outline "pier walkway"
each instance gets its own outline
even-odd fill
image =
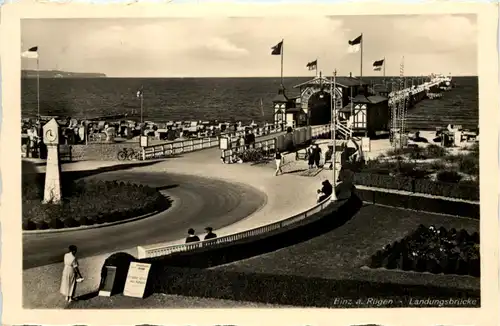
[[[394,91],[389,94],[389,106],[391,107],[397,105],[403,101],[409,105],[413,104],[422,100],[426,95],[429,90],[434,87],[438,87],[447,82],[449,82],[449,78],[440,76],[433,78],[429,81],[422,84],[397,91]]]

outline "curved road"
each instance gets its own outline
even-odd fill
[[[230,183],[213,179],[163,173],[145,172],[116,171],[99,174],[91,177],[106,180],[130,181],[160,188],[165,195],[170,196],[173,201],[173,206],[167,210],[151,217],[136,221],[112,226],[86,230],[80,230],[57,233],[35,234],[23,234],[23,269],[32,268],[62,261],[63,254],[67,251],[68,245],[73,244],[79,246],[79,257],[86,257],[119,250],[129,249],[139,245],[146,245],[181,239],[185,236],[188,228],[192,227],[200,233],[204,232],[204,227],[211,226],[216,230],[245,218],[265,205],[266,195],[254,188],[240,184]]]

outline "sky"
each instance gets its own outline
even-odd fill
[[[455,75],[477,75],[477,30],[476,17],[472,15],[340,16],[318,16],[296,17],[204,18],[118,19],[82,19],[22,20],[22,51],[32,46],[39,46],[40,70],[55,70],[104,73],[109,77],[260,77],[280,75],[280,56],[271,56],[271,47],[283,39],[284,76],[313,76],[316,72],[305,69],[307,62],[318,59],[318,69],[329,76],[335,68],[339,75],[360,75],[360,53],[348,54],[348,40],[353,39],[363,33],[363,76],[382,75],[372,69],[373,61],[386,58],[386,75],[399,75],[400,64],[404,55],[405,75],[427,75],[434,72]],[[36,62],[23,58],[22,69],[36,69]]]

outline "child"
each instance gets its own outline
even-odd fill
[[[318,189],[317,192],[317,203],[320,203],[322,201],[324,194],[321,190]]]

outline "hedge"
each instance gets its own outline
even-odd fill
[[[62,204],[42,204],[44,184],[43,178],[39,178],[34,182],[23,182],[22,187],[23,208],[22,213],[22,224],[23,230],[37,230],[69,228],[115,222],[143,215],[168,208],[170,201],[154,188],[141,185],[114,181],[93,181],[95,180],[72,182],[67,181],[62,184]]]
[[[480,219],[480,204],[462,201],[454,201],[444,198],[440,198],[408,195],[392,192],[370,189],[364,189],[356,188],[355,193],[362,201],[371,203],[416,210],[466,217],[476,219]]]
[[[428,272],[436,274],[442,273],[447,274],[469,275],[480,278],[479,235],[477,232],[471,235],[467,231],[463,229],[458,232],[453,229],[449,231],[444,228],[437,229],[432,226],[428,227],[420,225],[418,229],[408,236],[401,240],[387,246],[373,255],[370,260],[369,267],[374,268],[400,269],[407,271]]]
[[[457,198],[475,201],[479,200],[479,186],[465,183],[448,183],[436,181],[433,181],[429,179],[405,177],[401,176],[392,176],[381,174],[361,172],[354,173],[354,183],[360,185],[379,188],[401,190],[416,193],[420,193],[452,198]]]
[[[409,299],[445,299],[474,298],[473,304],[480,305],[480,290],[475,290],[417,285],[405,285],[345,279],[325,279],[314,277],[237,272],[220,270],[204,270],[152,265],[148,287],[148,293],[159,293],[253,302],[257,302],[305,307],[322,307],[343,308],[366,307],[404,307],[409,305]],[[382,304],[365,299],[370,298],[387,299]],[[448,306],[453,306],[454,302],[450,302]]]

